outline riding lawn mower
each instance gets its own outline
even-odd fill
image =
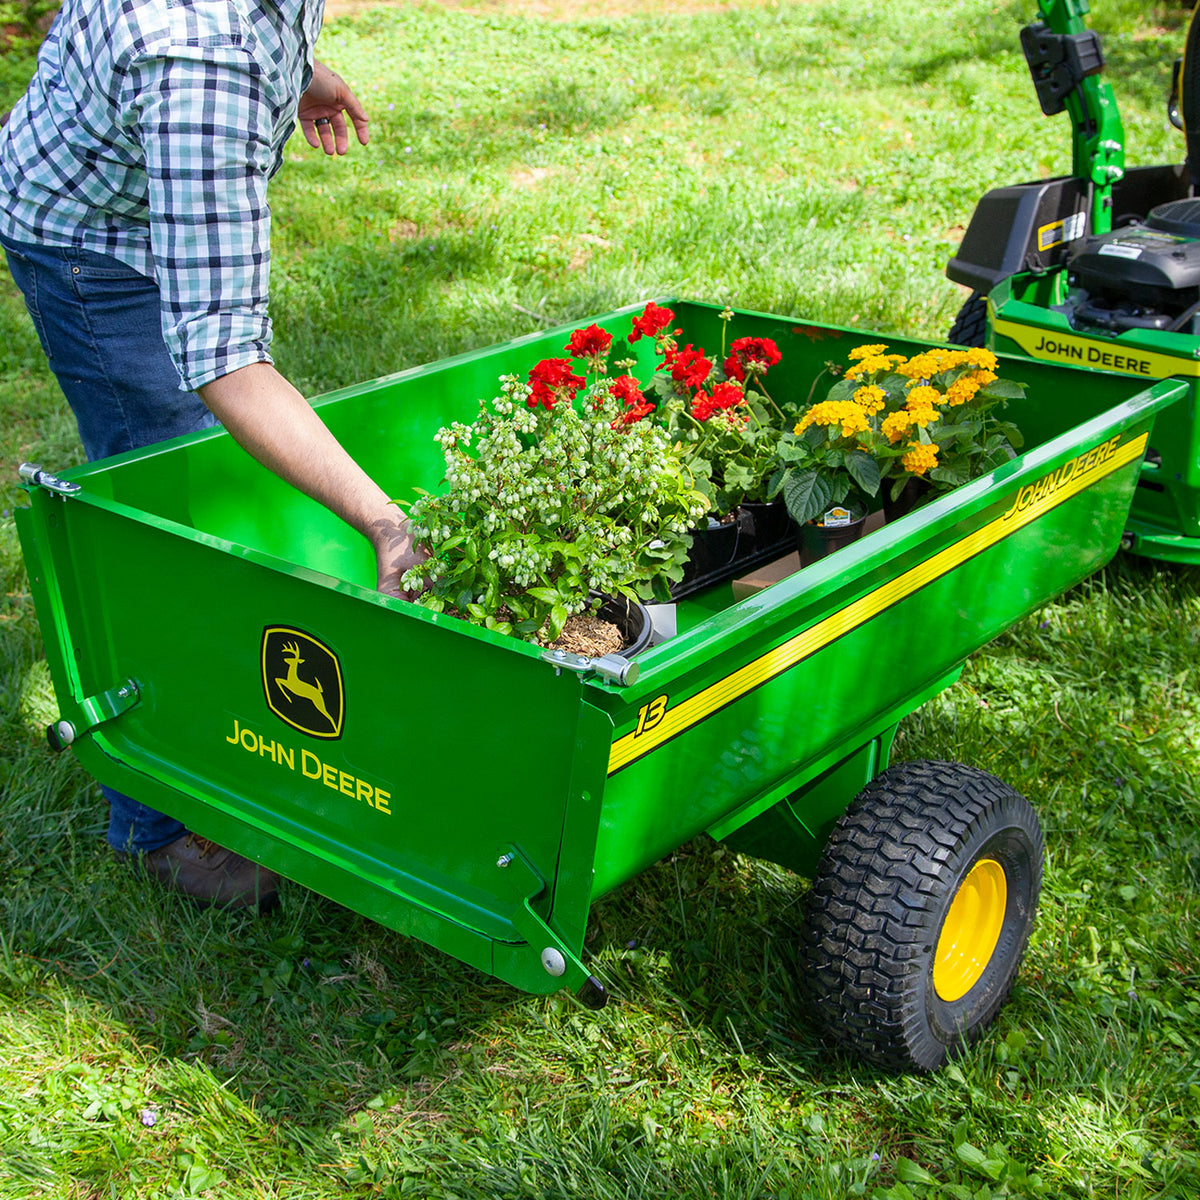
[[[1126,168],[1124,131],[1112,89],[1101,77],[1105,62],[1098,35],[1086,26],[1087,0],[1038,0],[1040,19],[1022,29],[1021,43],[1044,115],[1068,112],[1073,133],[1072,174],[993,189],[979,201],[958,251],[945,269],[949,279],[972,289],[949,333],[949,341],[1037,359],[1154,379],[1177,377],[1192,383],[1191,399],[1162,415],[1144,459],[1123,546],[1134,553],[1166,561],[1200,565],[1200,8],[1191,16],[1182,59],[1175,63],[1167,114],[1184,135],[1185,163]]]

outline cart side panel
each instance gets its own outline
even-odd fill
[[[1155,409],[1132,401],[1113,422],[1097,421],[956,492],[748,599],[645,657],[640,677],[621,714],[614,711],[615,739],[597,849],[596,896],[632,876],[684,839],[721,822],[724,815],[805,774],[806,767],[850,754],[903,714],[971,653],[1050,597],[1059,594],[1107,562],[1118,546]],[[1155,391],[1163,404],[1183,394],[1183,385],[1163,384]]]

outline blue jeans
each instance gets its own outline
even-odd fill
[[[73,411],[88,460],[94,460],[214,425],[217,421],[196,393],[181,391],[180,378],[161,335],[160,299],[156,283],[116,259],[80,248],[14,243],[0,236],[14,281],[19,286],[48,361]],[[180,822],[111,789],[102,788],[110,804],[109,843],[119,851],[151,852],[173,841],[187,832]]]

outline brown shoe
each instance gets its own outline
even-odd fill
[[[178,891],[202,906],[217,905],[239,908],[256,907],[262,911],[272,907],[278,902],[279,875],[190,832],[164,847],[140,856],[140,866],[160,882]]]

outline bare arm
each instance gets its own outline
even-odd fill
[[[400,586],[401,573],[424,556],[413,547],[406,517],[345,451],[301,394],[271,364],[259,362],[238,369],[198,389],[202,399],[243,448],[264,465],[336,514],[368,539],[376,552],[378,589],[390,595],[412,598]]]

